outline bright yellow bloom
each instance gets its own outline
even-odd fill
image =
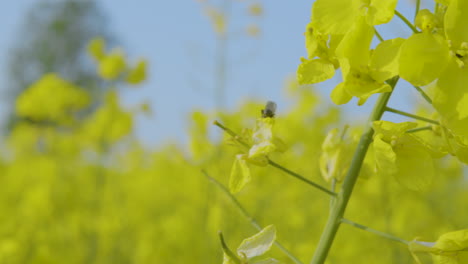
[[[414,240],[410,243],[409,248],[418,263],[420,263],[420,261],[414,253],[423,252],[429,253],[433,256],[434,264],[463,264],[468,263],[468,229],[446,233],[440,236],[436,242],[426,242]]]
[[[18,98],[16,104],[16,111],[19,116],[31,119],[37,121],[44,121],[63,122],[70,121],[73,117],[73,113],[88,105],[90,101],[89,95],[81,88],[72,84],[67,81],[62,79],[57,75],[53,73],[45,75],[40,79],[34,83],[23,93]]]
[[[107,55],[100,61],[99,66],[98,72],[101,77],[106,80],[112,80],[116,79],[123,73],[126,68],[126,64],[123,52],[120,50],[116,49]]]
[[[258,3],[253,3],[255,4],[251,4],[248,9],[250,15],[255,16],[261,16],[263,14],[263,10],[262,5]]]
[[[88,52],[95,60],[99,61],[103,59],[105,55],[105,40],[102,38],[98,37],[93,39],[89,42],[89,43],[87,47]]]
[[[147,72],[147,61],[143,59],[139,60],[135,67],[129,70],[126,80],[128,83],[133,84],[139,84],[144,81],[146,80]]]

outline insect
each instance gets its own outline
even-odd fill
[[[277,106],[276,103],[272,101],[268,101],[265,106],[265,107],[266,108],[261,110],[262,118],[268,118],[266,117],[273,118],[275,115],[276,110]]]

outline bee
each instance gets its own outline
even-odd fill
[[[276,110],[277,106],[276,103],[272,101],[268,101],[265,106],[265,107],[266,108],[261,110],[262,118],[268,118],[266,117],[273,118],[275,115]]]

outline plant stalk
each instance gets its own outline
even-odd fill
[[[360,170],[373,136],[374,132],[372,126],[373,122],[381,119],[392,92],[381,94],[371,114],[365,130],[361,137],[360,141],[353,157],[351,165],[346,175],[343,183],[334,203],[325,227],[322,233],[321,237],[314,254],[311,264],[320,264],[324,263],[335,238],[340,225],[355,184],[357,180]],[[388,83],[394,88],[398,80],[398,77],[390,79]]]
[[[431,130],[432,130],[432,125],[429,126],[419,127],[418,128],[410,129],[404,132],[409,133],[415,133],[420,131]]]
[[[372,233],[379,236],[387,239],[390,240],[405,244],[405,245],[409,245],[410,242],[390,234],[379,231],[363,225],[357,223],[347,219],[343,218],[341,221],[341,222],[352,226],[359,229]]]
[[[328,194],[333,197],[336,197],[337,195],[338,194],[334,192],[300,175],[276,163],[269,159],[268,160],[268,164],[278,169],[283,171],[299,180],[300,180],[310,185],[323,192]]]
[[[422,90],[423,89],[417,86],[413,86],[421,95],[428,103],[432,105],[433,103],[432,99]]]
[[[420,9],[420,2],[421,2],[420,0],[416,0],[416,6],[415,10],[414,19],[416,19],[416,17]]]
[[[396,10],[395,9],[395,13],[411,30],[415,33],[419,33],[419,32],[413,24],[404,16],[399,12]]]
[[[377,31],[378,30],[374,28],[375,34],[381,43],[382,42],[384,41],[384,40],[380,33]]]
[[[439,122],[434,120],[416,115],[399,110],[389,107],[385,107],[385,111],[390,112],[404,116],[409,117],[414,119],[423,121],[437,125],[440,125]]]

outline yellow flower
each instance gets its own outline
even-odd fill
[[[143,59],[139,60],[134,68],[130,69],[127,76],[126,81],[131,84],[138,84],[146,80],[147,66],[147,61]]]
[[[440,236],[436,242],[427,242],[419,241],[415,239],[409,244],[409,248],[417,262],[420,263],[418,257],[414,254],[420,252],[430,253],[432,256],[435,264],[461,264],[468,263],[468,229],[461,230],[447,233]]]
[[[62,79],[54,73],[50,73],[45,75],[40,79],[34,83],[23,93],[19,96],[16,102],[16,111],[19,116],[38,121],[44,121],[65,122],[72,119],[72,113],[81,109],[89,104],[90,100],[89,95],[79,87]]]
[[[103,38],[99,37],[92,39],[89,43],[87,47],[88,52],[95,60],[99,61],[103,59],[105,55],[105,41]]]
[[[99,66],[98,72],[100,76],[104,79],[109,80],[113,80],[119,77],[126,67],[126,64],[124,56],[122,51],[117,49],[107,55],[100,61]]]
[[[255,4],[250,5],[248,9],[249,14],[253,16],[261,16],[263,13],[263,9],[261,5],[262,4],[257,3],[253,3]]]

